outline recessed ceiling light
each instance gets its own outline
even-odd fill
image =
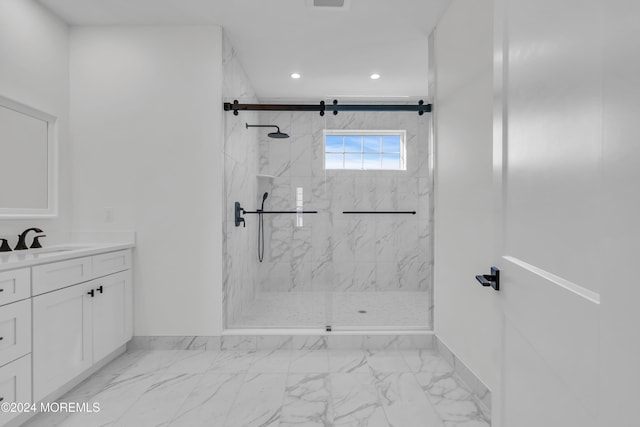
[[[291,76],[292,77],[290,78],[297,79],[301,78],[301,74],[297,73],[292,73]]]
[[[380,74],[374,73],[370,75],[370,78],[374,80],[376,80],[380,78],[381,77]]]

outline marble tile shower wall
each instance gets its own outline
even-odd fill
[[[260,287],[262,291],[432,291],[432,175],[429,165],[429,116],[409,113],[379,112],[356,112],[320,117],[316,112],[260,112],[260,123],[276,124],[292,137],[283,141],[266,138],[266,132],[259,134],[259,173],[273,176],[269,183],[268,208],[274,210],[295,210],[296,188],[303,187],[305,209],[318,210],[320,214],[304,216],[304,226],[296,227],[296,216],[274,215],[266,218],[266,241],[265,262],[259,266]],[[407,130],[407,171],[358,171],[324,170],[323,129]],[[343,215],[342,210],[416,210],[418,215]]]
[[[225,139],[224,144],[224,180],[225,198],[224,202],[223,245],[224,262],[223,281],[223,305],[226,310],[226,323],[232,324],[242,311],[244,306],[253,299],[256,290],[257,264],[254,257],[247,255],[255,253],[255,241],[256,225],[255,221],[247,220],[246,228],[236,228],[233,208],[235,201],[239,201],[245,206],[254,204],[258,192],[256,178],[258,170],[258,138],[255,129],[245,129],[245,122],[253,123],[258,121],[257,113],[245,112],[241,118],[228,114],[224,116]],[[254,91],[228,39],[223,35],[223,96],[228,100],[238,99],[242,102],[257,102]]]

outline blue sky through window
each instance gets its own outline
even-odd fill
[[[385,131],[376,133],[376,131],[351,131],[341,134],[336,131],[325,135],[325,169],[372,170],[404,170],[404,131]]]

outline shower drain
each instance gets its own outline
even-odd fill
[[[368,312],[365,310],[358,310],[358,313],[362,314],[366,314]]]

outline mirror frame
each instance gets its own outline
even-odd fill
[[[48,171],[47,182],[48,186],[47,191],[47,207],[43,208],[0,208],[0,219],[41,218],[50,218],[58,216],[58,121],[57,117],[1,95],[0,96],[0,106],[8,108],[15,111],[47,122],[47,165]]]

